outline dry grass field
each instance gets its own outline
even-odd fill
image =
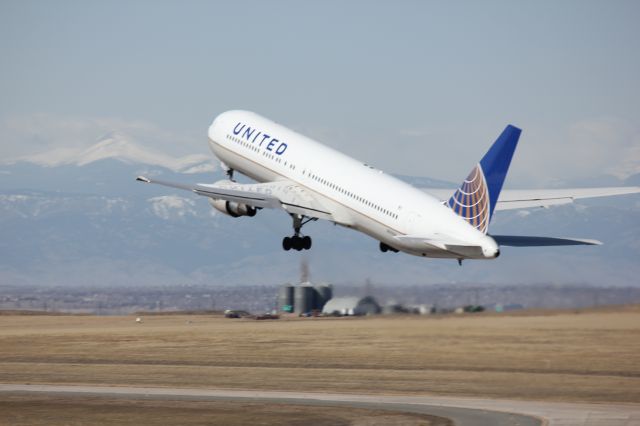
[[[479,314],[459,316],[289,319],[266,321],[243,320],[206,316],[157,315],[144,317],[140,325],[133,317],[0,315],[0,383],[97,384],[343,392],[347,393],[430,394],[565,401],[612,402],[640,402],[640,305],[578,312],[532,312],[513,315]]]
[[[347,407],[331,407],[296,405],[229,402],[217,401],[213,402],[133,400],[87,397],[10,396],[0,399],[0,425],[23,426],[34,426],[98,424],[103,425],[146,425],[150,426],[179,425],[189,426],[204,425],[222,425],[227,426],[246,425],[280,426],[278,425],[352,426],[451,426],[451,422],[445,419],[427,415],[396,413],[379,410],[371,410]]]

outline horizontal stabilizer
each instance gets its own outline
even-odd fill
[[[591,188],[558,189],[534,190],[509,190],[503,191],[497,206],[497,210],[505,210],[538,207],[546,207],[550,206],[570,203],[577,199],[582,199],[624,195],[640,193],[640,187],[613,187]]]
[[[515,190],[503,189],[497,202],[496,211],[545,207],[572,203],[575,200],[601,197],[616,196],[640,193],[640,187],[636,186],[631,186],[627,187],[576,188],[560,189],[551,189]],[[424,191],[444,202],[450,195],[451,189],[431,188],[423,188]]]
[[[586,239],[564,238],[551,237],[529,236],[496,235],[495,235],[490,235],[498,244],[503,246],[526,247],[553,246],[587,245],[600,245],[603,243],[596,240]]]

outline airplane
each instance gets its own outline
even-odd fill
[[[421,257],[456,259],[461,264],[463,259],[496,259],[502,246],[529,247],[533,246],[600,245],[599,241],[589,239],[489,234],[489,227],[495,211],[549,206],[570,203],[576,199],[639,193],[640,187],[589,188],[534,190],[501,190],[522,130],[509,124],[455,191],[439,189],[420,189],[253,112],[233,110],[218,115],[208,129],[209,146],[226,171],[227,179],[211,184],[200,183],[189,185],[137,176],[138,181],[184,190],[206,197],[214,209],[232,217],[254,217],[259,210],[267,208],[283,210],[292,217],[293,235],[284,237],[281,244],[284,250],[309,250],[312,245],[312,237],[302,234],[302,227],[310,221],[322,219],[366,234],[378,241],[381,252],[402,252]],[[258,183],[241,184],[234,180],[235,170]]]

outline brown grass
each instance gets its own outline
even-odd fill
[[[96,424],[105,425],[182,425],[186,426],[205,425],[236,426],[254,425],[277,426],[282,425],[347,426],[451,426],[451,422],[442,418],[427,415],[396,413],[387,411],[331,406],[311,406],[284,404],[267,404],[251,402],[208,401],[132,400],[90,397],[73,397],[11,396],[0,400],[0,425],[22,426],[49,425],[55,424],[74,425]]]
[[[531,312],[512,315],[494,315],[328,319],[263,321],[235,320],[204,316],[148,316],[138,325],[132,317],[54,316],[0,316],[0,382],[105,384],[311,391],[460,395],[504,398],[604,402],[640,402],[640,306],[577,312]]]

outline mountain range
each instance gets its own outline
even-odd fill
[[[491,229],[494,233],[595,238],[604,241],[603,247],[505,248],[500,258],[494,261],[466,261],[460,268],[455,261],[425,259],[406,255],[379,252],[376,241],[361,234],[321,221],[305,225],[304,232],[314,237],[314,248],[308,252],[284,252],[280,246],[282,237],[291,233],[290,218],[282,212],[261,210],[255,218],[232,218],[213,211],[205,199],[182,191],[139,184],[134,177],[142,174],[183,182],[212,182],[225,178],[214,157],[200,154],[176,158],[157,152],[118,133],[110,133],[86,149],[60,150],[0,162],[0,284],[96,286],[107,285],[138,286],[154,284],[275,284],[297,281],[301,262],[308,262],[313,280],[354,284],[369,280],[374,283],[397,285],[423,285],[449,283],[516,284],[520,283],[585,284],[604,286],[638,285],[640,245],[640,196],[630,196],[600,199],[547,209],[496,213]],[[399,176],[419,187],[456,187],[454,183],[428,178]],[[608,176],[600,185],[625,184],[638,185],[637,175],[615,184]]]

